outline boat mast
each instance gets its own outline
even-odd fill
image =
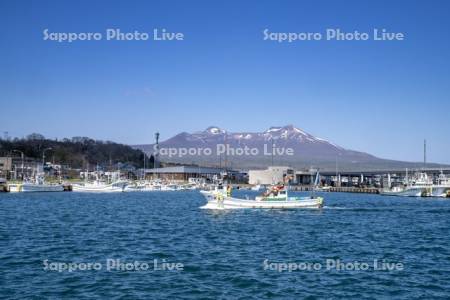
[[[316,172],[315,180],[314,181],[312,191],[312,198],[315,198],[315,192],[317,188],[319,185],[319,177],[320,179],[319,171],[319,167]]]
[[[406,185],[409,185],[409,179],[408,168],[406,168]]]
[[[159,156],[159,136],[160,136],[159,132],[156,132],[155,135],[156,145],[154,157],[154,163],[153,167],[154,169],[159,168],[159,160],[158,162]],[[159,178],[159,173],[156,173],[156,176],[158,180]]]
[[[273,137],[271,137],[271,165],[273,168],[274,164],[274,144]]]
[[[338,158],[339,157],[335,156],[335,167],[336,183],[336,187],[340,187],[341,186],[340,181],[338,169]]]
[[[144,149],[143,154],[144,155],[143,162],[143,166],[142,179],[141,179],[142,181],[145,180],[145,176],[146,160],[146,154]]]
[[[228,158],[227,151],[228,153],[227,149],[228,151],[227,136],[225,132],[224,137],[224,141],[226,152],[225,150],[224,157],[224,164],[225,172],[227,172],[227,171],[228,165],[227,167],[228,162]]]
[[[424,158],[424,164],[423,166],[425,170],[426,166],[426,139],[424,139],[424,146],[423,150]]]

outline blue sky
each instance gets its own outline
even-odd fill
[[[0,103],[1,109],[0,130],[20,137],[32,132],[39,132],[48,137],[86,136],[133,144],[153,142],[154,131],[160,131],[162,140],[182,131],[199,131],[213,124],[231,131],[262,131],[271,126],[291,124],[347,148],[365,151],[384,158],[418,161],[422,160],[422,142],[427,138],[429,161],[450,163],[450,103],[449,99],[450,85],[450,2],[446,1],[139,1],[14,1],[1,0],[0,5]],[[264,41],[262,32],[266,27],[272,32],[323,32],[328,28],[340,28],[344,31],[371,32],[375,28],[405,33],[405,41],[306,41],[291,43]],[[64,43],[43,40],[43,31],[46,27],[51,32],[103,32],[108,28],[119,28],[122,32],[132,31],[151,32],[155,28],[184,33],[185,41],[91,41]]]

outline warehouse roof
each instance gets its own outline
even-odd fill
[[[147,173],[184,173],[203,174],[220,174],[223,170],[219,168],[202,167],[190,166],[175,166],[173,167],[169,167],[150,169],[145,169],[146,174]]]

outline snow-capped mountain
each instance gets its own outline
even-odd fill
[[[367,153],[347,149],[324,139],[316,137],[292,125],[278,127],[272,127],[262,132],[230,132],[215,126],[208,127],[203,131],[191,133],[183,132],[160,143],[160,159],[167,162],[188,163],[217,166],[226,164],[230,167],[241,168],[262,168],[272,164],[279,165],[285,165],[300,168],[319,167],[323,169],[334,170],[337,164],[342,169],[384,168],[408,164],[401,162],[381,159]],[[134,147],[141,149],[150,154],[154,152],[153,145],[138,145]],[[237,149],[252,149],[254,152],[239,153]],[[271,148],[275,146],[275,154],[271,154]],[[190,153],[184,153],[181,149],[188,149]],[[283,152],[283,150],[291,149],[292,153]],[[211,149],[205,153],[205,149]],[[170,155],[169,150],[174,152]]]
[[[173,144],[196,142],[203,143],[208,143],[212,142],[223,143],[226,141],[227,143],[250,144],[258,142],[268,142],[278,144],[284,144],[288,142],[311,144],[318,144],[327,146],[337,150],[344,150],[344,149],[324,139],[318,138],[292,125],[288,125],[283,127],[272,127],[263,132],[246,132],[232,133],[215,126],[209,127],[203,131],[197,132],[191,134],[187,133],[181,133],[162,143],[162,145]]]

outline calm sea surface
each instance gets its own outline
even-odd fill
[[[104,297],[116,299],[161,299],[190,298],[231,299],[292,298],[425,299],[450,297],[450,200],[383,197],[376,195],[334,193],[324,194],[327,206],[321,210],[240,210],[215,212],[198,209],[206,201],[198,192],[155,192],[149,193],[92,194],[68,193],[0,194],[0,298],[81,298]],[[124,263],[147,265],[147,270],[108,270],[107,260],[118,260]],[[335,270],[325,263],[339,260],[344,264],[357,262],[369,265],[367,270]],[[60,268],[70,263],[90,263],[97,263],[98,270],[78,270],[70,272]],[[373,270],[374,259],[391,263],[401,263],[403,270]],[[320,265],[322,269],[282,270],[289,263],[303,268],[308,264]],[[159,270],[165,261],[168,267],[178,263],[182,270]],[[254,196],[254,192],[242,191],[238,194]]]

